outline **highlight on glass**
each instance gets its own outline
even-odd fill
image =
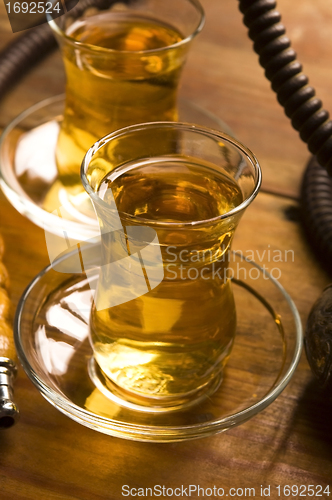
[[[261,182],[261,173],[257,159],[246,147],[227,135],[194,125],[166,122],[157,122],[131,126],[108,135],[96,143],[87,153],[82,164],[82,182],[95,208],[101,229],[101,257],[99,279],[90,319],[90,341],[94,350],[93,378],[98,378],[98,369],[106,379],[107,389],[140,408],[149,407],[174,409],[193,404],[217,389],[222,379],[223,369],[230,355],[236,331],[236,312],[231,283],[227,273],[230,249],[235,230],[245,209],[256,196]]]

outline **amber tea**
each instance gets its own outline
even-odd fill
[[[84,155],[94,142],[110,132],[132,124],[150,121],[177,120],[177,91],[181,72],[192,41],[204,25],[204,12],[198,0],[142,0],[114,2],[105,0],[99,10],[98,4],[79,5],[62,16],[48,19],[61,48],[67,79],[64,117],[61,126],[55,153],[58,176],[44,200],[43,207],[46,211],[53,212],[61,207],[66,219],[93,222],[94,214],[80,181],[80,167]]]
[[[83,48],[79,46],[80,53],[75,44],[64,44],[63,49],[64,62],[67,76],[66,99],[66,107],[56,152],[56,158],[60,179],[65,186],[80,185],[79,169],[83,157],[88,148],[99,138],[115,130],[131,124],[148,121],[165,120],[173,120],[177,118],[176,98],[178,83],[187,47],[179,43],[185,38],[176,28],[147,17],[129,13],[103,13],[74,22],[66,31],[66,35],[79,44],[84,44]]]
[[[230,248],[234,233],[244,209],[256,195],[260,182],[260,170],[252,153],[233,139],[218,132],[192,125],[167,122],[158,122],[131,126],[108,135],[88,151],[82,165],[82,182],[94,205],[101,229],[102,264],[90,319],[90,339],[98,369],[91,371],[93,379],[103,380],[109,392],[126,402],[151,411],[166,411],[194,404],[217,388],[222,379],[224,367],[231,352],[236,330],[236,312],[231,283],[227,275]]]
[[[99,311],[93,307],[91,325],[91,339],[97,363],[110,380],[129,393],[156,399],[178,399],[203,389],[219,376],[230,352],[235,334],[236,320],[235,306],[230,284],[226,276],[229,250],[233,233],[232,226],[221,221],[204,230],[189,228],[178,231],[163,227],[156,229],[161,250],[164,269],[164,280],[154,288],[153,283],[149,292],[128,302]],[[146,224],[146,220],[170,223],[179,223],[212,219],[240,205],[243,199],[241,190],[230,176],[213,171],[208,165],[200,164],[189,158],[165,158],[161,157],[112,172],[101,181],[98,192],[103,201],[111,190],[125,229],[131,221],[123,214],[129,214]],[[103,273],[100,277],[98,294],[103,296],[123,294],[124,282],[128,282],[125,275],[130,272],[125,265],[121,268],[122,280]],[[102,233],[104,253],[108,257],[113,254],[114,236],[106,231]],[[151,275],[148,262],[142,264],[147,276]],[[123,240],[123,245],[129,244]]]

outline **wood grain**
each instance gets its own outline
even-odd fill
[[[172,488],[194,484],[206,488],[216,486],[225,488],[254,487],[258,499],[261,485],[271,487],[271,499],[279,498],[274,487],[295,484],[332,486],[332,398],[322,393],[314,380],[304,355],[290,384],[271,406],[247,423],[222,434],[190,442],[171,444],[136,443],[106,436],[83,427],[61,414],[42,398],[21,369],[16,384],[16,398],[21,411],[21,420],[16,426],[0,434],[0,498],[4,500],[102,500],[123,498],[121,491],[122,485],[145,488],[160,484]],[[313,256],[304,238],[298,219],[298,193],[303,171],[309,154],[280,108],[258,63],[242,23],[236,0],[202,0],[207,19],[204,31],[195,42],[183,75],[181,87],[182,94],[221,117],[242,141],[253,150],[260,160],[264,177],[263,190],[242,219],[233,248],[258,250],[261,256],[265,249],[294,250],[294,260],[278,263],[281,271],[281,282],[294,299],[304,324],[311,306],[329,280]],[[332,4],[323,0],[279,0],[279,9],[300,60],[327,109],[332,109],[332,39],[331,35]],[[0,200],[0,231],[4,236],[6,251],[4,262],[10,274],[12,299],[15,304],[30,281],[48,262],[44,232],[15,211],[2,194]],[[55,53],[23,79],[0,104],[0,125],[5,126],[13,117],[35,102],[64,90],[64,77],[59,53]],[[0,10],[0,47],[13,37],[1,3]],[[263,259],[263,263],[268,267],[272,264]]]

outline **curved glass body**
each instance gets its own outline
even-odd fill
[[[99,281],[91,316],[91,341],[98,366],[107,377],[110,389],[140,406],[172,408],[189,404],[217,388],[222,378],[223,368],[230,354],[236,331],[236,313],[231,284],[228,278],[229,254],[234,232],[245,209],[257,194],[261,181],[260,167],[255,157],[247,148],[228,136],[214,131],[187,124],[164,122],[157,122],[129,127],[104,137],[89,150],[82,164],[82,180],[95,208],[101,229],[102,257]]]
[[[167,0],[167,2],[155,0],[138,0],[134,2],[117,3],[113,1],[103,2],[102,10],[98,10],[98,6],[87,7],[82,11],[80,4],[65,15],[54,19],[49,18],[49,23],[57,38],[61,49],[67,78],[66,89],[66,106],[58,141],[56,154],[58,171],[60,180],[74,196],[81,191],[79,172],[80,165],[85,152],[99,138],[115,130],[132,124],[149,121],[177,119],[177,90],[181,72],[192,40],[201,29],[204,22],[204,14],[201,6],[197,0]]]

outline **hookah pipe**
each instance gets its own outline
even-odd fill
[[[11,305],[8,294],[9,282],[8,272],[2,261],[4,250],[4,244],[2,236],[0,234],[0,429],[4,429],[12,426],[18,418],[19,413],[18,408],[13,400],[13,391],[12,386],[17,372],[16,363],[16,354],[11,326],[9,321]]]
[[[290,47],[291,43],[282,24],[280,14],[276,10],[276,0],[239,0],[239,8],[243,15],[243,22],[249,29],[248,34],[254,43],[253,48],[259,56],[259,61],[277,97],[278,102],[282,105],[294,129],[298,131],[301,139],[306,143],[310,152],[314,155],[310,160],[306,169],[301,188],[301,213],[304,230],[320,261],[331,273],[332,269],[332,122],[327,111],[322,108],[322,101],[317,97],[314,89],[309,84],[308,78],[302,71],[302,66],[297,60],[295,51]],[[332,389],[332,285],[329,285],[314,305],[308,317],[304,344],[309,365],[323,387]]]
[[[277,97],[292,125],[313,155],[306,169],[301,187],[301,210],[303,227],[313,248],[321,263],[331,272],[332,268],[332,124],[327,111],[323,109],[321,100],[316,97],[314,88],[309,85],[309,80],[303,72],[284,27],[281,23],[281,15],[276,10],[276,0],[239,0],[239,8],[243,15],[243,21],[249,30],[248,34],[254,43],[253,47]],[[17,38],[0,52],[0,98],[29,70],[52,50],[56,47],[56,41],[48,25],[43,24],[25,32]],[[331,343],[332,285],[330,285],[314,305],[308,319],[305,342],[306,352],[309,364],[323,386],[332,387],[332,352]],[[14,354],[13,349],[8,357],[0,343],[0,426],[2,414],[8,426],[13,424],[18,411],[12,400],[12,385],[15,371]],[[115,0],[81,0],[72,11],[73,15],[79,15],[89,6],[95,6],[102,10],[108,8]],[[11,409],[7,415],[6,405],[9,400]],[[9,332],[7,345],[13,345]],[[1,366],[1,359],[6,359],[6,367]],[[1,399],[1,389],[7,394]]]
[[[300,137],[307,145],[310,152],[315,156],[310,160],[303,178],[301,193],[301,205],[302,221],[307,235],[320,261],[331,273],[332,267],[332,179],[332,122],[329,118],[329,113],[322,108],[322,101],[316,97],[314,88],[308,85],[309,81],[307,76],[302,71],[302,66],[297,59],[295,51],[290,47],[291,43],[289,39],[285,34],[285,28],[280,22],[282,16],[275,10],[276,0],[239,0],[239,7],[244,16],[242,21],[249,29],[248,35],[254,42],[253,48],[259,56],[259,62],[265,70],[265,75],[271,83],[271,87],[277,95],[277,100],[283,107],[286,115],[290,118],[293,128],[299,132]]]

